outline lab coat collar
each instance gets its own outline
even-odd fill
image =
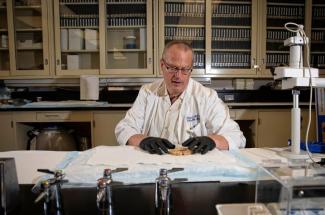
[[[169,97],[166,85],[164,81],[162,81],[157,91],[157,95],[160,97],[165,97],[169,98]],[[183,100],[185,96],[190,96],[191,94],[191,93],[193,86],[193,81],[191,77],[189,80],[189,81],[188,85],[186,89],[184,91],[180,96],[179,99]]]

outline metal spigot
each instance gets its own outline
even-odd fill
[[[103,177],[97,180],[97,200],[96,198],[97,206],[100,215],[112,215],[114,214],[114,210],[112,196],[112,185],[115,184],[122,183],[115,181],[113,183],[112,174],[115,173],[125,171],[128,169],[126,168],[118,168],[114,170],[108,169],[104,169],[103,176]]]
[[[155,181],[155,214],[158,215],[171,215],[172,213],[172,189],[171,191],[172,184],[187,181],[187,178],[176,178],[172,181],[166,174],[185,170],[183,169],[185,168],[173,168],[168,170],[166,169],[160,169],[159,176]]]
[[[112,183],[112,173],[111,169],[104,169],[103,177],[97,180],[97,206],[99,210],[99,214],[104,215],[111,215],[115,214],[113,212],[112,195],[112,192],[110,184]]]
[[[171,214],[171,204],[172,200],[171,189],[171,180],[167,175],[168,172],[167,169],[160,169],[159,177],[156,180],[155,185],[156,183],[155,190],[155,211],[156,215],[167,215]]]
[[[34,186],[32,190],[33,192],[37,192],[40,190],[42,191],[39,195],[34,202],[36,203],[43,199],[44,199],[43,207],[44,215],[48,215],[52,214],[59,215],[63,215],[63,211],[61,193],[61,184],[68,181],[63,179],[65,175],[62,170],[51,171],[47,169],[38,169],[39,173],[40,172],[46,173],[54,175],[54,177],[46,180],[41,181],[41,183]]]

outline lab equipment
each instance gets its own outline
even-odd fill
[[[285,28],[290,31],[295,32],[297,36],[291,37],[284,41],[284,46],[290,46],[290,60],[289,67],[276,67],[274,79],[277,80],[281,80],[282,84],[282,89],[293,89],[292,93],[293,95],[293,106],[291,112],[291,139],[292,141],[291,150],[282,152],[282,156],[283,155],[291,159],[307,159],[309,154],[303,153],[300,150],[300,127],[301,114],[299,106],[299,88],[304,87],[310,87],[312,93],[312,87],[325,87],[325,78],[319,78],[318,69],[310,68],[309,63],[309,40],[304,31],[302,25],[298,25],[294,23],[286,23]],[[302,49],[304,45],[307,45],[307,61],[308,67],[303,67],[303,60]],[[290,25],[298,27],[294,30],[289,28]]]
[[[39,195],[35,200],[34,202],[37,203],[42,200],[44,199],[43,205],[44,214],[47,215],[51,214],[62,215],[64,214],[63,209],[62,203],[61,186],[64,183],[69,181],[62,179],[66,176],[65,175],[62,170],[59,170],[51,171],[47,169],[38,169],[37,171],[53,175],[55,177],[44,180],[39,183],[38,183],[32,188],[32,192],[37,193],[41,191]]]
[[[96,201],[97,203],[97,207],[99,214],[112,215],[114,214],[113,198],[112,187],[113,184],[117,185],[118,184],[122,184],[121,182],[113,181],[112,176],[113,173],[122,172],[128,170],[128,168],[118,168],[114,170],[108,169],[104,169],[103,176],[103,177],[97,180],[97,197]]]
[[[159,175],[160,176],[156,178],[155,183],[155,214],[158,215],[168,215],[172,214],[172,183],[177,182],[185,181],[188,179],[177,179],[171,180],[168,176],[167,174],[170,173],[175,172],[182,171],[185,169],[181,168],[173,168],[169,170],[165,169],[160,169]]]
[[[265,204],[266,206],[272,214],[324,214],[325,212],[325,176],[324,178],[325,169],[311,164],[307,164],[303,162],[302,162],[288,164],[280,163],[278,165],[272,166],[261,165],[258,171],[258,179],[256,185],[256,195],[255,197],[256,203]]]

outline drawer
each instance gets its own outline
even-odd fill
[[[43,111],[41,112],[36,112],[36,117],[37,121],[44,122],[49,121],[49,122],[53,121],[53,122],[57,121],[59,122],[63,121],[78,122],[88,122],[92,120],[92,112],[84,111]]]
[[[71,118],[72,113],[70,112],[38,112],[37,111],[36,116],[37,121],[55,121],[60,120],[58,121],[65,120],[70,120]]]

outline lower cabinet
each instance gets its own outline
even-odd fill
[[[53,125],[63,125],[75,131],[76,135],[90,142],[89,147],[94,147],[102,145],[107,145],[111,146],[118,145],[115,135],[115,128],[117,124],[126,115],[126,110],[113,110],[93,111],[30,111],[0,112],[0,151],[15,150],[22,150],[26,149],[26,145],[28,139],[27,132],[35,127]],[[286,147],[291,136],[291,109],[230,109],[230,114],[231,118],[237,121],[247,140],[246,147]],[[302,108],[301,121],[301,140],[304,141],[308,122],[308,110]],[[312,117],[311,126],[309,134],[309,140],[316,140],[316,131],[315,112],[312,110]]]
[[[259,110],[258,113],[257,139],[257,147],[283,147],[288,146],[288,140],[291,139],[291,109],[281,110],[274,110]],[[301,110],[301,141],[304,141],[306,133],[308,122],[308,110]],[[316,130],[315,113],[316,112],[312,111],[312,117],[309,134],[309,140],[316,140]]]
[[[16,150],[17,148],[14,139],[15,139],[14,136],[13,119],[12,112],[0,112],[0,129],[1,127],[0,134],[0,151]]]
[[[101,145],[107,145],[111,146],[118,145],[115,135],[115,128],[118,122],[125,116],[126,112],[125,110],[121,111],[119,110],[117,111],[99,111],[93,112],[93,142],[92,147],[98,146]]]

